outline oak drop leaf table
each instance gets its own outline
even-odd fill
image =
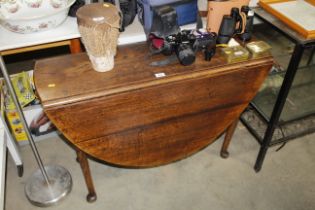
[[[34,77],[36,88],[44,109],[50,119],[73,146],[76,150],[89,192],[87,198],[90,202],[96,200],[96,196],[87,159],[87,155],[114,165],[139,168],[163,165],[190,156],[216,140],[220,134],[227,130],[227,134],[222,147],[221,154],[224,158],[228,156],[227,148],[239,117],[241,113],[256,94],[267,75],[273,63],[272,56],[266,56],[228,65],[218,54],[209,62],[204,60],[201,53],[197,55],[196,61],[193,65],[185,66],[174,64],[163,67],[153,67],[149,65],[152,61],[163,59],[163,56],[149,56],[147,44],[142,43],[119,47],[115,59],[115,68],[107,73],[100,73],[93,70],[86,53],[73,54],[45,59],[37,61],[35,65]]]

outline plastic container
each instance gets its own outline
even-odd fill
[[[233,47],[229,47],[223,48],[221,49],[221,53],[228,63],[240,62],[248,59],[249,55],[249,52],[244,47],[240,46],[237,46]]]

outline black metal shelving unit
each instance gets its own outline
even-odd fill
[[[281,144],[300,136],[315,132],[315,64],[312,63],[315,49],[315,39],[306,39],[302,37],[294,31],[289,28],[273,16],[260,8],[255,9],[255,16],[269,25],[270,29],[274,30],[288,39],[291,43],[291,50],[288,50],[286,57],[289,62],[286,70],[281,68],[282,70],[271,72],[260,91],[242,115],[241,120],[248,129],[256,138],[261,147],[254,168],[256,172],[260,171],[266,154],[269,147]]]
[[[278,125],[275,130],[269,146],[273,146],[315,131],[315,65],[310,64],[309,66],[300,68],[298,70],[285,104],[279,119]],[[273,73],[268,77],[260,91],[251,103],[249,108],[242,114],[242,120],[250,131],[256,138],[260,144],[262,144],[267,125],[270,121],[271,113],[279,92],[280,86],[285,76],[285,72],[280,72],[278,73]]]

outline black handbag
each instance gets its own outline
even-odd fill
[[[131,24],[132,24],[137,13],[137,1],[135,0],[119,0],[120,5],[120,9],[122,13],[123,19],[122,24],[121,31],[124,31],[125,27]]]
[[[72,17],[76,17],[76,13],[79,8],[85,5],[85,1],[83,0],[76,0],[74,4],[70,7],[68,14],[68,15]]]

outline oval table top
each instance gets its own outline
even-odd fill
[[[37,61],[35,66],[34,77],[36,88],[44,109],[50,119],[56,126],[75,147],[89,155],[112,164],[131,167],[147,167],[161,165],[181,159],[198,151],[214,141],[230,124],[236,120],[257,92],[274,62],[270,55],[250,59],[241,62],[228,64],[218,52],[210,62],[204,60],[201,52],[197,54],[196,62],[189,66],[183,66],[179,64],[173,64],[163,67],[155,67],[148,65],[153,61],[164,59],[164,55],[148,56],[148,48],[144,43],[119,47],[115,60],[115,68],[107,73],[100,73],[93,70],[88,57],[85,53],[74,54],[50,58]]]

